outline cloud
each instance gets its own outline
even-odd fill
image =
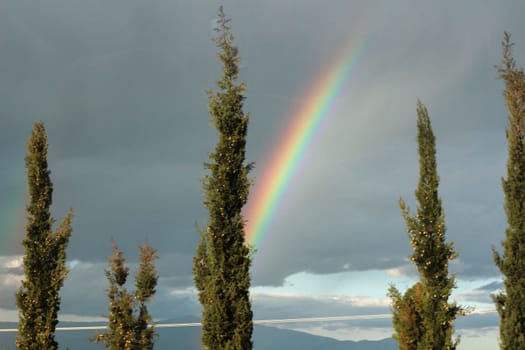
[[[13,270],[18,269],[19,271],[22,266],[23,262],[23,256],[13,256],[11,257],[2,257],[1,262],[2,260],[2,266],[6,268],[6,269]]]
[[[349,323],[325,323],[323,324],[299,324],[290,326],[286,326],[286,329],[290,329],[311,334],[338,339],[342,341],[349,340],[355,341],[366,340],[379,340],[391,337],[393,333],[393,329],[390,327],[356,327]],[[284,326],[280,326],[280,328],[285,328]]]
[[[15,294],[18,290],[20,286],[20,283],[23,277],[22,256],[16,255],[12,256],[0,256],[0,308],[9,309],[14,308],[15,302]]]
[[[457,296],[458,300],[459,300],[466,303],[470,302],[487,303],[491,303],[492,300],[489,293],[487,291],[477,290],[472,290],[474,291],[470,291],[461,293]]]
[[[363,55],[347,83],[340,104],[317,131],[257,252],[252,271],[254,286],[286,286],[291,277],[303,272],[330,276],[344,272],[386,271],[392,279],[414,277],[414,270],[405,261],[411,251],[397,204],[400,195],[415,209],[413,193],[418,177],[415,131],[415,103],[418,96],[428,106],[436,136],[442,195],[449,238],[461,256],[450,268],[462,279],[497,279],[500,275],[491,258],[491,247],[504,238],[505,221],[500,180],[505,171],[506,147],[504,134],[506,114],[493,65],[500,61],[500,41],[504,29],[515,33],[517,62],[523,62],[523,3],[514,1],[482,6],[441,2],[425,2],[415,5],[410,1],[350,4],[342,0],[331,1],[330,6],[318,1],[291,2],[272,0],[254,3],[226,0],[225,5],[242,57],[241,78],[248,83],[246,110],[251,115],[246,158],[257,163],[252,176],[258,181],[279,135],[283,134],[295,110],[304,103],[304,92],[325,76],[341,49],[363,38]],[[54,186],[53,216],[59,221],[69,207],[75,208],[74,229],[68,251],[71,273],[63,288],[63,311],[71,314],[97,316],[106,313],[104,268],[111,251],[111,238],[115,238],[131,263],[137,263],[137,245],[147,240],[159,250],[159,293],[154,307],[162,317],[172,317],[180,307],[183,314],[199,314],[195,295],[185,294],[193,285],[192,260],[198,237],[194,224],[205,226],[207,214],[203,206],[202,165],[216,142],[215,130],[209,124],[205,89],[212,88],[221,74],[210,32],[211,19],[217,14],[215,1],[178,3],[162,0],[149,2],[56,0],[55,7],[9,2],[0,13],[3,52],[0,71],[5,72],[0,87],[4,102],[0,110],[0,159],[10,167],[0,167],[1,213],[15,213],[0,221],[1,253],[7,260],[0,260],[0,306],[12,310],[20,264],[24,209],[27,193],[23,158],[32,123],[41,118],[46,124],[50,143],[49,160]],[[311,312],[353,311],[361,301],[363,308],[387,309],[366,292],[360,301],[314,301]],[[266,305],[255,299],[260,315],[279,315],[279,309],[302,313],[292,297],[278,300],[277,296]],[[486,302],[480,289],[464,297]],[[283,302],[293,303],[288,310]]]
[[[484,291],[493,292],[503,288],[504,287],[503,282],[499,281],[494,281],[475,289],[478,291]]]
[[[7,287],[10,289],[18,289],[23,278],[23,276],[18,274],[8,274],[10,273],[3,275],[2,282],[3,286]]]
[[[418,277],[418,273],[416,267],[412,264],[406,264],[401,266],[388,269],[386,269],[386,273],[390,276],[393,277],[403,277],[416,278]]]
[[[254,314],[256,319],[282,319],[310,317],[321,317],[348,316],[368,315],[389,314],[389,303],[387,299],[372,298],[357,296],[352,297],[331,295],[315,296],[307,296],[289,293],[276,293],[268,294],[253,292],[252,294]],[[373,322],[384,324],[385,320],[377,320]],[[356,320],[355,324],[362,321]]]
[[[457,332],[461,337],[460,346],[466,349],[475,349],[486,350],[495,349],[499,347],[499,327],[484,327],[484,328],[461,330]]]
[[[0,308],[0,322],[13,322],[18,320],[18,310]]]
[[[470,304],[468,303],[473,303],[476,305],[480,303],[483,304],[487,304],[491,306],[491,310],[494,310],[493,305],[493,301],[491,295],[497,292],[503,287],[503,283],[500,281],[491,281],[493,282],[486,283],[478,287],[472,288],[468,288],[468,290],[463,290],[457,294],[457,299],[463,303]],[[475,310],[479,309],[478,306]],[[484,310],[484,307],[480,310]]]
[[[68,5],[54,16],[57,28],[77,22],[58,37],[56,28],[44,21],[27,21],[35,14],[17,7],[17,25],[9,21],[4,26],[14,26],[13,36],[21,35],[20,45],[28,50],[37,50],[31,34],[40,33],[37,40],[45,45],[61,48],[49,63],[40,68],[40,81],[53,80],[41,104],[25,114],[26,127],[36,113],[48,115],[51,146],[60,151],[58,157],[51,152],[56,180],[57,213],[72,205],[77,211],[70,255],[85,260],[101,253],[100,244],[112,236],[132,238],[133,244],[146,234],[164,250],[168,247],[190,258],[196,242],[193,225],[205,217],[200,201],[202,197],[199,181],[206,154],[213,147],[212,132],[206,125],[206,99],[201,90],[211,86],[218,71],[208,34],[210,14],[215,12],[213,6],[202,5],[202,11],[189,11],[191,18],[174,21],[166,14],[174,12],[174,8],[160,0],[146,9],[136,4],[115,17],[108,14],[115,9],[109,6],[95,29],[79,14],[96,12],[96,6],[78,4],[84,11]],[[287,233],[296,245],[270,246],[271,258],[262,261],[265,266],[254,282],[260,284],[278,284],[288,275],[301,269],[320,273],[335,272],[345,265],[357,270],[390,267],[405,255],[401,222],[396,211],[399,184],[385,178],[386,172],[376,173],[374,159],[384,148],[381,139],[390,138],[389,158],[399,148],[413,112],[412,103],[395,103],[405,100],[409,93],[395,89],[402,81],[412,90],[427,86],[430,95],[436,95],[469,73],[472,60],[467,51],[461,51],[461,60],[451,58],[427,60],[440,50],[422,45],[423,37],[415,36],[412,30],[419,22],[413,18],[399,28],[390,11],[401,15],[406,11],[397,7],[372,14],[367,7],[358,6],[352,12],[356,19],[363,15],[374,23],[386,20],[383,26],[391,36],[401,32],[409,36],[394,46],[375,46],[360,69],[371,74],[357,73],[354,84],[360,88],[350,95],[351,105],[344,107],[328,127],[294,187],[296,192],[290,194],[289,206],[284,208],[289,219],[277,224],[275,231]],[[309,2],[298,8],[272,2],[263,6],[231,6],[242,54],[258,69],[250,69],[249,76],[255,90],[300,99],[297,87],[322,64],[328,36],[342,40],[349,30],[343,26],[322,30],[301,24],[318,20],[320,6]],[[259,132],[280,118],[290,106],[284,103],[266,119],[268,103],[258,104],[259,93],[248,100],[253,110],[253,154],[262,154],[271,147],[269,133]],[[396,254],[389,263],[381,262],[368,253],[379,236]],[[301,235],[314,240],[328,222],[340,222],[339,227],[330,228],[330,238],[315,245],[299,244]],[[281,66],[286,62],[288,54],[290,62],[300,56],[305,60],[299,65],[288,65],[286,84],[277,91],[265,81],[282,80]],[[440,83],[428,84],[424,75],[413,73],[412,80],[404,79],[412,70],[426,72],[428,67],[440,72]],[[380,118],[391,128],[374,131],[382,136],[373,140],[368,135],[376,118]],[[192,39],[180,36],[175,29],[162,31],[174,23],[192,28]],[[426,48],[410,61],[406,59],[404,45]],[[323,156],[338,148],[353,150],[346,158]],[[360,235],[360,245],[354,249],[343,248],[348,238]],[[383,64],[384,51],[396,64],[395,69]],[[460,45],[453,35],[440,45]],[[256,21],[249,21],[243,15],[250,12],[258,13]],[[38,94],[40,84],[23,81]],[[280,52],[280,60],[271,60],[268,52]],[[368,225],[376,215],[383,218],[379,224]],[[382,161],[384,167],[396,168],[386,157]],[[293,50],[276,50],[291,43],[296,46]],[[314,199],[320,198],[331,205],[319,206]],[[189,272],[189,258],[179,269]],[[393,229],[400,235],[378,236]],[[91,239],[83,232],[95,232],[98,239]],[[307,214],[299,224],[295,218],[301,213]],[[405,115],[396,122],[388,115]],[[331,6],[345,8],[346,4],[337,2]],[[54,78],[58,66],[66,68]],[[368,157],[357,149],[370,149]],[[349,192],[333,191],[346,186]],[[202,39],[202,45],[195,45],[196,38]],[[264,19],[275,24],[268,28]],[[183,89],[177,81],[186,81]],[[328,175],[323,169],[335,169]],[[433,29],[439,22],[430,21]],[[444,8],[435,6],[440,14]]]
[[[475,330],[480,328],[491,327],[497,327],[499,324],[499,317],[496,312],[492,311],[492,312],[479,313],[475,312],[467,316],[463,317],[459,317],[456,321],[456,327],[459,329],[464,329]]]
[[[355,307],[386,307],[390,306],[390,301],[385,298],[373,298],[365,296],[331,296],[330,299],[338,302],[347,303]]]
[[[498,212],[498,200],[486,201],[479,197],[499,198],[500,158],[505,135],[496,136],[497,129],[504,130],[503,122],[488,116],[504,112],[493,106],[502,106],[493,74],[487,69],[499,59],[497,45],[500,40],[491,32],[495,40],[495,51],[481,59],[478,52],[486,50],[486,39],[469,41],[465,31],[474,30],[476,16],[488,15],[488,9],[479,9],[467,16],[466,22],[439,5],[433,5],[432,9],[407,7],[383,8],[389,15],[376,14],[372,21],[386,20],[382,27],[392,38],[390,47],[382,41],[375,44],[352,80],[355,91],[351,90],[339,111],[330,120],[316,140],[315,148],[309,150],[300,170],[286,195],[280,210],[259,251],[258,264],[263,265],[254,277],[257,284],[279,284],[285,277],[301,268],[316,273],[336,272],[346,264],[354,269],[394,268],[409,252],[396,200],[402,196],[412,203],[412,192],[417,182],[417,155],[415,141],[415,101],[418,96],[428,105],[434,124],[438,145],[439,170],[442,177],[442,192],[449,230],[448,239],[454,240],[464,262],[464,274],[470,276],[492,276],[496,274],[490,255],[490,247],[501,224],[502,212]],[[480,85],[489,86],[492,91],[475,91],[477,97],[469,95],[476,103],[463,103],[459,100],[448,101],[450,91],[456,91],[456,96],[463,96],[466,86],[473,89]],[[408,9],[418,11],[431,22],[421,27],[421,17],[402,16]],[[377,256],[392,256],[390,264],[382,264]],[[483,115],[486,129],[479,119],[472,120],[470,115]],[[451,26],[444,29],[440,20],[450,21]],[[491,104],[480,101],[492,93]],[[401,24],[394,19],[399,17],[407,19]],[[466,105],[478,112],[467,111]],[[428,39],[439,35],[438,41]],[[494,165],[487,169],[487,161]],[[440,76],[429,81],[429,76]],[[295,244],[282,244],[286,240]],[[487,141],[496,139],[502,142]]]

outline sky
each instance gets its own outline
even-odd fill
[[[216,133],[210,122],[206,89],[214,89],[221,72],[212,38],[218,6],[223,5],[241,54],[240,77],[247,85],[244,109],[250,116],[246,159],[255,163],[249,208],[268,189],[262,184],[277,173],[265,173],[283,152],[300,115],[314,116],[315,101],[327,103],[299,153],[274,207],[258,237],[252,272],[252,298],[255,319],[389,314],[388,285],[393,284],[403,291],[418,278],[407,258],[411,251],[398,205],[400,196],[416,209],[413,192],[417,183],[416,104],[419,98],[428,108],[436,137],[440,191],[446,216],[447,236],[460,256],[450,265],[458,280],[453,299],[478,311],[456,322],[462,350],[497,348],[498,318],[488,295],[500,289],[502,277],[492,261],[492,246],[499,249],[506,225],[500,179],[505,176],[507,115],[495,66],[501,61],[501,43],[504,31],[512,33],[517,63],[525,64],[525,3],[520,0],[487,1],[337,0],[321,1],[297,0],[240,1],[124,0],[51,0],[36,3],[25,0],[0,0],[0,174],[0,321],[17,319],[14,294],[22,277],[21,260],[27,198],[24,157],[33,122],[43,120],[49,137],[49,165],[54,185],[53,214],[58,222],[71,206],[74,210],[73,235],[67,252],[70,274],[62,290],[61,320],[96,320],[107,314],[104,271],[114,238],[133,268],[137,261],[138,245],[147,241],[158,250],[159,286],[150,312],[159,320],[183,320],[200,315],[191,273],[192,259],[198,238],[197,229],[206,225],[207,213],[202,203],[203,164],[216,142]],[[390,320],[372,318],[361,320],[281,324],[285,327],[341,339],[380,339],[392,335]]]

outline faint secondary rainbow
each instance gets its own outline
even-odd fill
[[[267,162],[262,169],[263,173],[258,176],[245,212],[246,224],[246,240],[252,247],[259,248],[272,220],[278,211],[280,203],[300,164],[305,153],[323,122],[331,113],[346,90],[357,65],[365,50],[362,39],[352,41],[350,46],[336,57],[318,77],[312,81],[306,93],[300,96],[300,100],[305,102],[299,105],[291,115],[291,120],[278,140]]]
[[[20,251],[20,245],[24,234],[25,214],[25,201],[26,197],[23,189],[8,187],[6,192],[2,193],[4,202],[0,204],[0,256],[12,255],[13,254]]]

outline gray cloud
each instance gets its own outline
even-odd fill
[[[224,2],[243,59],[242,78],[248,85],[246,109],[251,115],[247,158],[256,161],[255,180],[261,177],[268,155],[297,107],[306,102],[301,94],[343,48],[364,37],[366,48],[337,110],[319,130],[287,192],[257,254],[253,271],[255,285],[279,285],[288,276],[296,272],[331,273],[345,270],[394,269],[404,265],[410,250],[397,204],[400,195],[414,207],[413,192],[417,182],[417,158],[415,138],[415,100],[419,97],[427,104],[436,132],[441,189],[450,239],[461,256],[455,271],[461,278],[497,278],[499,274],[491,259],[491,245],[498,247],[505,228],[500,179],[504,175],[506,154],[504,134],[506,115],[501,96],[501,85],[492,66],[500,61],[500,41],[504,29],[515,33],[517,60],[525,63],[524,23],[519,16],[525,5],[519,1],[509,0],[496,4],[409,2],[374,1],[350,6],[347,1],[317,2],[266,1],[253,4],[230,0]],[[0,160],[9,166],[0,166],[0,213],[11,213],[0,221],[1,255],[20,254],[26,191],[23,158],[32,123],[41,118],[46,124],[50,144],[49,159],[55,190],[53,213],[59,221],[69,207],[75,208],[74,231],[67,257],[85,262],[84,270],[73,270],[64,289],[63,307],[70,312],[105,312],[103,270],[114,238],[135,263],[137,245],[147,240],[159,249],[161,282],[158,311],[162,314],[169,302],[182,307],[192,304],[170,292],[192,286],[191,265],[198,236],[194,226],[206,224],[200,181],[204,173],[202,165],[215,143],[215,132],[208,124],[207,100],[204,90],[211,87],[221,74],[211,39],[210,23],[216,14],[216,2],[126,1],[57,1],[28,5],[23,1],[7,1],[0,5],[0,44],[2,48],[0,92],[3,97],[0,112]],[[0,299],[0,307],[9,305],[8,299]],[[199,307],[191,306],[185,312],[191,313]]]
[[[475,290],[482,291],[487,291],[491,292],[496,291],[503,288],[503,283],[500,281],[495,281],[490,283],[489,283],[478,288]]]

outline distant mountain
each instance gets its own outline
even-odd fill
[[[397,350],[397,343],[392,339],[385,339],[378,341],[339,341],[332,338],[317,336],[306,333],[270,327],[260,326],[255,326],[254,341],[254,350],[321,350]]]
[[[340,341],[330,338],[318,336],[300,332],[264,326],[256,325],[254,335],[254,350],[361,350],[397,350],[397,343],[391,339],[385,339],[378,341]],[[188,327],[186,328],[161,328],[156,330],[159,336],[155,344],[155,350],[203,350],[200,346],[200,337],[201,329],[197,327]],[[90,344],[89,340],[97,331],[86,330],[88,331],[57,331],[57,339],[60,345],[60,349],[83,350],[90,350],[105,349],[102,344]],[[0,333],[0,350],[8,349],[14,350],[15,333]],[[0,328],[16,328],[16,324],[0,323]],[[94,324],[78,323],[71,323],[70,326],[85,326]]]

